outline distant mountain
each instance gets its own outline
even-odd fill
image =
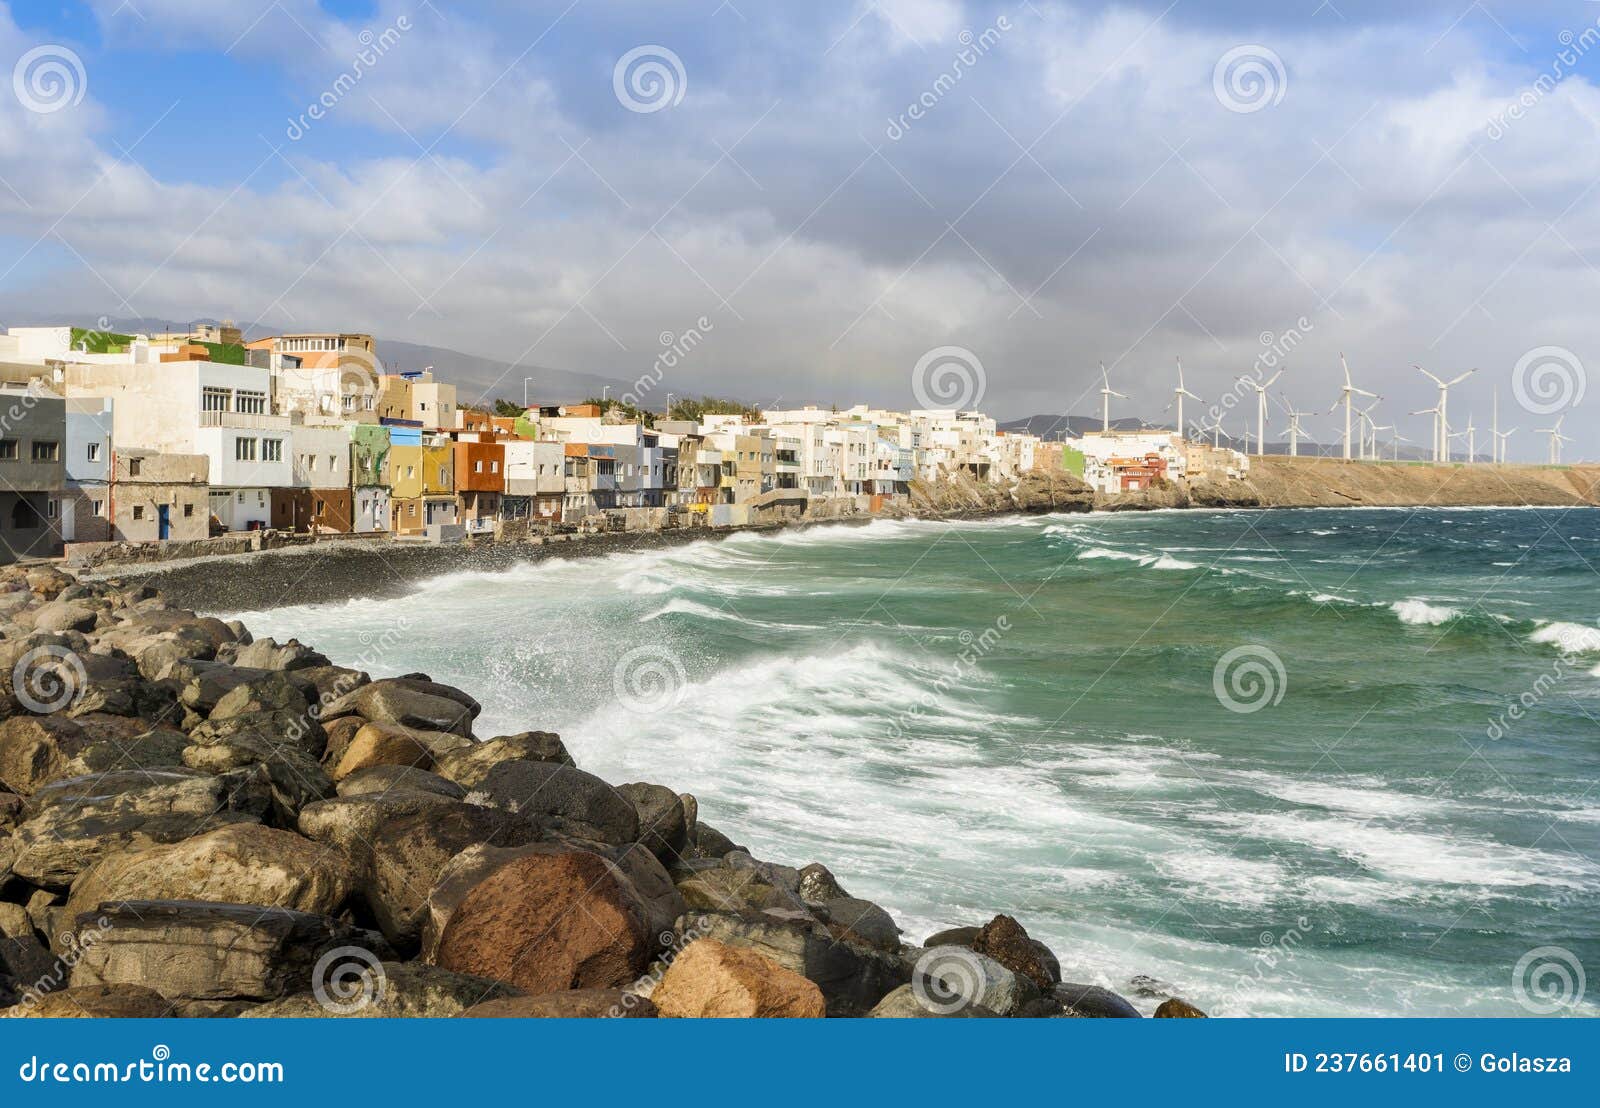
[[[1098,417],[1065,416],[1041,414],[997,424],[1001,431],[1035,434],[1047,441],[1056,441],[1066,437],[1079,437],[1086,432],[1101,430],[1102,420]],[[1298,449],[1301,456],[1341,456],[1342,440],[1326,443],[1315,443],[1302,438]],[[1170,424],[1147,424],[1139,418],[1121,418],[1110,421],[1114,431],[1136,431],[1147,427],[1170,429]],[[1215,438],[1216,446],[1245,451],[1245,442],[1222,433]],[[1422,460],[1425,456],[1422,450],[1411,446],[1401,446],[1398,456],[1400,460]],[[1268,441],[1265,452],[1270,455],[1287,455],[1290,447],[1286,441]],[[1393,456],[1393,448],[1385,441],[1382,445],[1382,457],[1387,460]],[[1260,453],[1253,437],[1250,443],[1250,453]],[[1201,441],[1212,442],[1212,435],[1199,436]]]

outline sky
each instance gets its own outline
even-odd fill
[[[1338,441],[1342,353],[1356,386],[1381,395],[1373,420],[1426,447],[1436,389],[1413,365],[1453,379],[1448,416],[1486,454],[1495,395],[1513,459],[1544,460],[1549,437],[1532,433],[1562,419],[1565,461],[1600,455],[1600,396],[1586,397],[1589,365],[1600,373],[1600,93],[1600,2],[1325,0],[995,4],[950,0],[602,1],[93,0],[0,5],[0,59],[13,73],[0,95],[0,319],[226,318],[269,330],[347,329],[514,361],[503,395],[520,397],[522,366],[548,366],[640,381],[639,398],[660,408],[667,392],[711,391],[766,405],[976,406],[1004,420],[1044,412],[1099,413],[1104,362],[1119,414],[1166,420],[1181,357],[1190,425],[1216,419],[1237,437],[1256,403],[1239,378],[1270,380],[1268,437],[1282,440],[1291,407],[1316,441]]]

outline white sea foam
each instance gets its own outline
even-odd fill
[[[1533,643],[1555,645],[1563,654],[1592,653],[1600,652],[1600,629],[1592,626],[1568,622],[1547,622],[1535,629],[1528,637]]]
[[[1132,562],[1147,568],[1180,571],[1200,568],[1196,563],[1174,557],[1167,553],[1155,554],[1143,554],[1124,551],[1103,547],[1090,547],[1078,552],[1077,560],[1112,560]]]
[[[1439,626],[1456,618],[1462,613],[1457,609],[1449,606],[1433,604],[1419,598],[1409,598],[1393,603],[1390,608],[1403,624],[1414,625]]]

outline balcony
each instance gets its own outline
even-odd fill
[[[256,414],[232,412],[205,411],[200,413],[199,426],[203,428],[214,428],[218,427],[265,430],[289,430],[291,425],[290,417],[285,415]]]

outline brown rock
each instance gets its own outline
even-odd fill
[[[1207,1014],[1194,1006],[1179,998],[1169,998],[1156,1008],[1153,1018],[1207,1018]]]
[[[1042,989],[1050,989],[1056,980],[1039,956],[1024,928],[1013,918],[1006,915],[998,915],[980,929],[970,945],[973,951],[992,958],[1006,968],[1032,981]]]
[[[456,744],[465,745],[470,741],[456,736],[446,736],[419,731],[393,723],[376,722],[366,724],[356,733],[331,775],[336,783],[357,770],[379,765],[396,765],[431,770],[434,764],[434,751],[441,749],[454,749]],[[440,744],[439,739],[451,739],[455,742]]]
[[[326,748],[322,761],[325,768],[330,770],[338,765],[356,734],[366,725],[366,721],[358,716],[348,716],[330,722],[325,725],[327,739]]]
[[[171,1014],[172,1005],[154,990],[137,985],[114,984],[77,986],[26,998],[12,1008],[0,1009],[0,1018],[161,1018]]]
[[[505,981],[534,994],[584,987],[617,987],[639,977],[654,951],[657,938],[649,931],[646,911],[627,878],[609,860],[591,852],[554,844],[536,844],[505,852],[512,857],[498,864],[496,853],[478,848],[488,860],[489,871],[478,880],[478,873],[446,870],[430,898],[428,927],[437,929],[437,940],[427,945],[434,963],[453,970]]]
[[[824,997],[816,984],[752,949],[732,946],[703,938],[689,944],[679,953],[652,994],[652,1000],[662,1017],[693,1018],[720,1017],[744,1018],[761,1017],[822,1018],[825,1014]]]
[[[486,1001],[467,1010],[461,1015],[468,1018],[651,1018],[657,1016],[657,1009],[651,1000],[615,989],[590,988],[549,993],[536,996],[514,997]]]

